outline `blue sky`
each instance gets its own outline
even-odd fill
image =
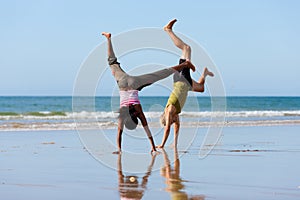
[[[1,1],[0,12],[1,21],[0,74],[0,95],[72,95],[74,82],[81,64],[84,60],[95,47],[104,41],[100,35],[101,31],[109,31],[116,34],[138,28],[149,27],[163,27],[170,19],[177,18],[178,22],[175,26],[175,30],[188,36],[199,43],[208,53],[218,68],[223,80],[227,95],[246,96],[300,96],[300,83],[299,79],[300,69],[300,2],[295,0],[263,0],[241,1],[236,0],[222,1],[191,0],[183,1],[122,1],[83,1],[33,0],[24,1],[18,0],[16,1]],[[115,84],[113,79],[110,75],[105,81]],[[165,61],[174,65],[176,61],[170,59]],[[159,91],[154,95],[161,95]],[[111,95],[104,92],[102,95]]]

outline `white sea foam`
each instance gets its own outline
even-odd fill
[[[86,120],[90,119],[101,120],[105,120],[109,121],[118,117],[118,112],[88,112],[84,111],[80,112],[74,112],[58,113],[57,115],[47,111],[43,111],[41,112],[36,112],[32,114],[30,113],[26,114],[6,115],[4,114],[0,115],[0,120],[11,120],[15,119],[24,120],[64,120],[62,119],[69,120],[79,120],[83,119]],[[220,117],[233,118],[240,118],[240,119],[252,117],[256,118],[265,117],[300,117],[300,110],[296,110],[294,111],[237,111],[215,112],[206,111],[196,112],[184,112],[184,111],[180,114],[181,118],[193,118],[197,119],[206,118]],[[159,118],[162,112],[144,112],[147,118]]]
[[[193,118],[198,118],[205,117],[203,118],[220,117],[224,116],[229,117],[238,117],[242,118],[253,117],[274,117],[295,116],[300,116],[300,110],[298,111],[241,111],[213,112],[206,111],[202,112],[183,112],[179,115],[182,117]],[[111,118],[109,119],[116,118],[117,118],[118,114],[119,113],[113,112],[82,112],[78,113],[67,113],[67,116],[71,118],[72,117],[76,119],[83,119],[81,118],[87,119],[96,118],[100,119],[105,118],[103,119]],[[162,113],[163,112],[144,112],[146,117],[149,118],[159,118]]]
[[[79,130],[87,129],[98,130],[113,129],[117,129],[117,122],[110,121],[112,122],[63,122],[51,123],[45,122],[21,123],[17,123],[13,122],[0,125],[0,131],[26,131],[47,130],[74,130],[81,129]],[[267,126],[290,125],[300,125],[300,120],[256,120],[254,121],[228,121],[222,122],[205,121],[197,122],[193,121],[191,122],[187,122],[181,121],[181,128],[194,128],[217,127],[228,127],[251,126]],[[149,121],[148,125],[152,128],[162,128],[159,122],[153,122]],[[137,128],[143,128],[140,123]]]
[[[65,130],[88,129],[115,129],[117,126],[117,119],[118,113],[114,112],[76,112],[60,113],[57,115],[53,115],[53,113],[45,112],[40,112],[45,115],[40,115],[39,113],[14,115],[8,115],[6,116],[2,114],[0,117],[0,131],[25,130]],[[232,111],[228,112],[181,112],[181,127],[203,127],[226,126],[266,126],[300,124],[300,111],[241,111],[235,112]],[[162,112],[145,112],[146,117],[148,120],[149,126],[153,128],[161,126],[158,119]],[[213,120],[219,117],[225,117],[224,120]],[[138,127],[142,128],[140,123]]]

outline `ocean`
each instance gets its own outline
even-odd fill
[[[103,128],[115,128],[117,124],[117,120],[119,104],[119,97],[81,97],[83,103],[74,105],[74,99],[70,96],[6,96],[0,98],[0,131],[10,130],[39,129],[74,129],[76,123],[85,123],[88,128],[90,123],[96,123]],[[235,126],[248,125],[254,126],[259,125],[290,124],[300,124],[300,97],[227,97],[223,98],[219,97],[190,97],[189,95],[180,117],[183,126],[210,126],[214,125],[213,118],[218,117],[224,117],[224,125],[231,125]],[[159,118],[169,97],[147,97],[143,96],[139,98],[150,126],[159,126]],[[94,103],[91,105],[86,105],[90,102]]]

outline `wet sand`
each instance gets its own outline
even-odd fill
[[[139,162],[139,160],[132,161],[126,158],[126,153],[118,155],[105,152],[103,156],[109,155],[115,165],[111,167],[105,165],[90,155],[82,143],[76,131],[0,131],[0,189],[1,199],[9,200],[28,199],[74,199],[146,199],[265,199],[300,199],[300,144],[300,125],[292,126],[285,126],[228,127],[223,128],[222,137],[218,144],[210,154],[203,159],[199,159],[199,150],[205,135],[207,128],[199,128],[191,146],[186,151],[179,147],[177,152],[168,146],[160,154],[153,157],[149,154],[150,146],[147,140],[137,139],[128,135],[124,135],[123,140],[124,149],[128,149],[142,153],[148,162],[144,163],[144,172],[137,173],[129,172],[127,169]],[[192,131],[188,128],[183,128],[179,137],[179,145],[183,137],[188,136]],[[115,143],[116,130],[106,130],[107,135]],[[155,140],[157,144],[161,141],[161,135],[156,135]]]

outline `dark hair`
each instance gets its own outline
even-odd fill
[[[137,117],[135,116],[129,116],[131,117],[127,117],[124,121],[125,127],[129,130],[133,130],[137,127],[138,121]]]
[[[138,120],[135,114],[136,112],[133,106],[128,106],[130,107],[121,107],[120,109],[120,113],[119,117],[123,119],[125,127],[129,130],[133,130],[137,127],[138,123]]]

